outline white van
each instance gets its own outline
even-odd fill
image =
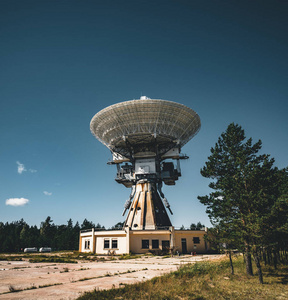
[[[26,253],[33,253],[38,252],[38,249],[35,247],[31,248],[25,248],[24,251]]]
[[[46,252],[50,252],[53,250],[49,247],[41,247],[39,250],[39,252],[43,252],[41,253]]]

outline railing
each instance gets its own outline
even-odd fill
[[[109,229],[101,228],[94,228],[94,231],[112,231],[123,230],[123,228],[107,228]],[[92,227],[91,229],[80,230],[80,233],[90,232],[92,231]]]
[[[87,229],[83,230],[80,230],[80,233],[83,233],[92,231],[92,229]]]
[[[154,229],[157,230],[170,230],[171,228],[171,226],[158,226]]]
[[[192,229],[188,227],[174,227],[174,230],[186,230],[201,231],[205,231],[206,229],[206,227],[198,228],[192,228]],[[94,231],[112,231],[123,230],[126,228],[107,228],[109,229],[101,228],[94,228]],[[142,230],[152,230],[150,231],[157,230],[171,230],[171,226],[158,226],[154,229],[149,229],[147,228]],[[90,232],[93,230],[91,229],[87,229],[83,230],[80,230],[80,233]],[[139,231],[138,229],[137,231]]]
[[[187,230],[200,231],[198,230],[202,231],[205,231],[206,229],[206,227],[197,228],[183,227],[174,227],[175,230]]]

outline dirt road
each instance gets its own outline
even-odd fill
[[[143,257],[135,259],[92,262],[78,261],[78,264],[48,263],[30,263],[27,261],[0,261],[0,299],[27,299],[31,300],[46,299],[75,299],[84,292],[96,289],[108,289],[146,280],[150,279],[168,272],[175,271],[181,264],[192,263],[196,261],[220,259],[221,255],[208,255],[188,256],[182,256],[169,258],[159,257]]]

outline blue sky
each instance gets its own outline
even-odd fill
[[[182,162],[182,176],[174,187],[164,186],[163,190],[175,214],[170,218],[175,226],[188,226],[199,221],[210,226],[204,207],[196,198],[209,193],[208,180],[201,177],[200,171],[219,136],[231,122],[236,122],[244,128],[246,136],[263,142],[262,150],[276,159],[276,166],[282,168],[287,166],[288,130],[287,111],[288,29],[288,1],[232,1],[160,0],[154,1],[128,0],[100,1],[94,0],[70,1],[58,0],[27,1],[0,0],[0,137],[0,222],[11,222],[23,218],[29,225],[38,225],[50,215],[55,224],[64,224],[70,218],[81,223],[84,218],[108,227],[126,219],[121,216],[125,200],[129,197],[130,190],[114,181],[116,168],[105,163],[111,158],[109,150],[92,136],[89,127],[90,119],[100,110],[115,103],[138,98],[143,94],[153,99],[163,99],[179,102],[192,108],[199,114],[202,124],[200,132],[181,150],[191,158]]]

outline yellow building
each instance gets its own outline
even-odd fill
[[[199,253],[206,253],[209,249],[204,237],[207,231],[207,227],[202,230],[175,230],[173,226],[166,229],[148,230],[130,230],[128,227],[123,230],[104,230],[98,231],[93,229],[81,231],[80,235],[79,252],[88,252],[106,255],[113,254],[125,254],[132,253],[141,254],[150,252],[158,254],[167,252],[168,253],[174,252],[172,253],[190,254],[194,252]]]

